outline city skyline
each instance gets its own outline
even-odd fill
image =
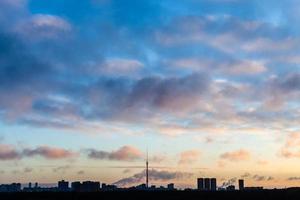
[[[117,185],[104,183],[99,181],[92,181],[88,180],[82,181],[76,181],[70,182],[66,180],[62,180],[58,181],[55,185],[42,185],[35,181],[34,186],[32,182],[30,182],[27,184],[16,183],[4,184],[0,184],[0,192],[38,192],[50,192],[48,191],[57,192],[89,192],[110,191],[122,191],[139,190],[143,191],[147,190],[152,191],[172,191],[176,190],[193,191],[204,191],[208,192],[225,191],[233,191],[238,190],[243,191],[251,191],[264,190],[264,188],[260,186],[255,186],[245,187],[244,180],[239,178],[237,190],[236,185],[234,182],[223,183],[220,185],[217,184],[217,178],[197,178],[196,187],[194,188],[177,188],[174,183],[168,183],[165,185],[156,185],[154,184],[148,185],[148,181],[147,172],[145,182],[138,185],[133,185],[129,187],[118,187]],[[299,187],[292,187],[290,188],[283,188],[286,189],[299,189]],[[271,189],[277,189],[276,187]]]
[[[58,180],[81,181],[87,180],[100,181],[124,187],[145,183],[147,170],[149,177],[149,184],[162,185],[173,183],[179,188],[195,188],[197,177],[215,177],[219,184],[234,184],[238,187],[240,178],[244,180],[247,186],[260,186],[267,188],[300,187],[300,27],[298,22],[300,18],[299,2],[295,0],[126,0],[0,0],[0,184],[19,182],[23,183],[34,182],[50,184]]]

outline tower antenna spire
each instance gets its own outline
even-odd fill
[[[147,153],[146,157],[147,155],[146,160],[146,188],[148,188],[149,184],[149,174],[148,171],[149,173],[148,168],[148,163],[149,165],[148,160],[148,147],[147,149]]]

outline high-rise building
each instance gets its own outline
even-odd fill
[[[174,184],[175,183],[171,183],[167,185],[167,189],[170,190],[174,190],[175,189]]]
[[[69,190],[69,182],[62,180],[63,181],[59,181],[58,184],[58,190],[64,192]]]
[[[202,178],[198,178],[197,181],[197,189],[200,190],[204,190],[204,179]]]
[[[204,178],[204,189],[208,191],[212,189],[211,188],[210,178]]]
[[[19,183],[14,183],[10,184],[4,184],[0,185],[0,192],[20,192],[21,190],[21,184]]]
[[[213,191],[216,191],[217,187],[217,182],[216,178],[211,178],[210,181],[210,187],[212,188],[209,188]]]
[[[238,184],[239,182],[239,190],[244,190],[244,180],[243,179],[239,179]]]
[[[86,192],[95,192],[100,190],[100,182],[86,181],[84,181],[81,186],[81,191]]]
[[[71,185],[72,192],[73,191],[79,192],[81,188],[81,183],[78,181],[74,182],[72,182]]]

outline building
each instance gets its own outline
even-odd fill
[[[71,190],[76,192],[80,192],[81,187],[81,183],[78,181],[74,182],[72,182],[71,185]]]
[[[215,191],[217,190],[217,182],[216,178],[211,178],[210,181],[210,190]]]
[[[100,182],[86,181],[82,183],[81,187],[81,191],[86,192],[96,192],[100,190]]]
[[[135,187],[137,190],[146,190],[147,189],[147,185],[145,184],[141,184]]]
[[[255,190],[263,190],[263,187],[245,187],[244,190],[252,191]]]
[[[65,192],[69,190],[69,182],[62,180],[63,181],[59,181],[58,184],[58,191]]]
[[[101,190],[102,189],[104,191],[114,191],[118,189],[117,186],[113,185],[108,185],[104,183],[103,182]]]
[[[200,190],[204,190],[204,179],[202,178],[198,178],[197,181],[197,189]]]
[[[86,181],[82,182],[82,183],[78,181],[71,183],[71,187],[72,191],[79,192],[95,192],[100,191],[100,182]],[[106,186],[104,183],[102,187],[106,187]]]
[[[238,181],[239,185],[239,190],[244,190],[244,180],[243,179],[239,179]]]
[[[0,185],[0,192],[20,192],[21,190],[21,184],[19,183],[14,183],[10,184],[6,184]]]
[[[226,190],[229,191],[234,191],[235,190],[235,186],[234,185],[230,185],[226,187]]]
[[[174,184],[175,183],[171,183],[167,185],[167,189],[170,190],[174,190],[175,189]]]
[[[210,191],[211,189],[211,187],[210,178],[204,178],[204,188],[206,191]]]

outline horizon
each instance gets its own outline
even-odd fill
[[[297,0],[272,1],[268,0],[106,0],[0,0],[0,184],[16,182],[25,183],[31,182],[54,183],[58,180],[95,180],[124,187],[144,183],[146,162],[149,158],[149,184],[165,185],[173,182],[178,188],[197,188],[197,177],[216,177],[219,185],[225,183],[237,184],[238,179],[243,178],[247,186],[260,186],[267,188],[300,187],[300,24],[300,6]]]

